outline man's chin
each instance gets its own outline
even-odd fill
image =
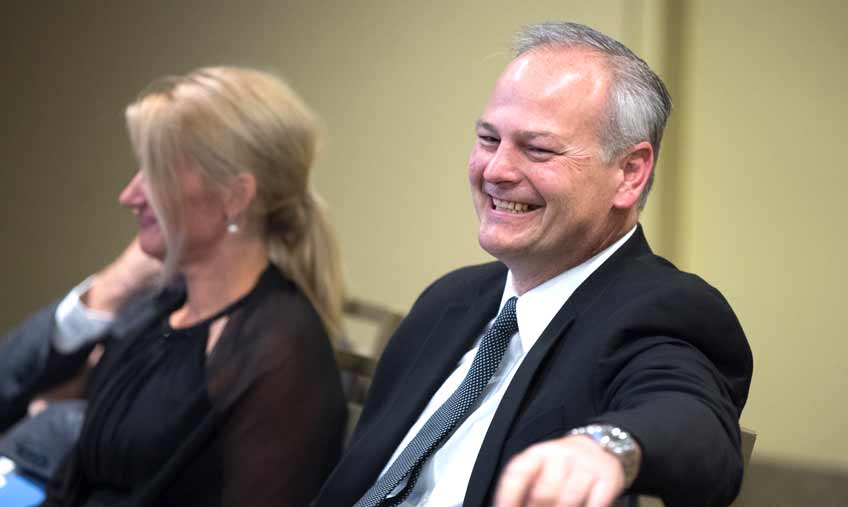
[[[503,261],[521,254],[526,248],[513,239],[499,238],[492,238],[481,234],[478,238],[479,244],[483,250],[499,260]]]

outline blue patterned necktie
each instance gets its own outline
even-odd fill
[[[460,385],[427,421],[386,472],[363,496],[354,507],[391,507],[400,504],[409,494],[413,488],[423,465],[428,458],[450,435],[478,398],[497,369],[511,338],[518,329],[516,317],[516,297],[512,297],[506,303],[490,329],[486,332],[468,373]],[[408,480],[402,491],[391,498],[386,498],[406,477]]]

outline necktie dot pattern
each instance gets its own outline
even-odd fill
[[[518,330],[516,311],[517,297],[512,297],[506,303],[490,329],[485,333],[468,373],[459,386],[427,421],[418,433],[408,444],[386,472],[363,496],[354,507],[392,507],[400,504],[409,494],[413,488],[423,465],[432,454],[451,434],[483,391],[497,369],[511,338]],[[408,480],[401,492],[390,498],[386,498],[407,476]]]

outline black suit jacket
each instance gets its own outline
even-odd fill
[[[639,441],[644,453],[641,471],[630,491],[661,496],[668,506],[727,506],[738,493],[742,472],[738,419],[746,399],[752,371],[751,351],[737,319],[722,295],[698,277],[677,270],[671,263],[651,253],[640,226],[631,238],[576,290],[526,355],[497,410],[476,461],[463,505],[467,507],[490,505],[499,474],[510,458],[533,444],[565,435],[570,429],[593,422],[606,422],[629,430]],[[393,337],[380,360],[369,395],[348,450],[315,501],[318,507],[352,506],[373,483],[411,425],[485,325],[497,312],[507,271],[500,262],[460,269],[436,281],[421,295]]]

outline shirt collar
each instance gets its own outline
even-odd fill
[[[615,242],[594,256],[580,264],[563,272],[525,293],[518,298],[516,309],[520,340],[524,352],[529,351],[559,310],[582,283],[616,251],[632,236],[636,229],[635,225],[630,231]],[[498,313],[503,307],[508,299],[517,295],[513,282],[513,274],[509,270],[507,277]]]

